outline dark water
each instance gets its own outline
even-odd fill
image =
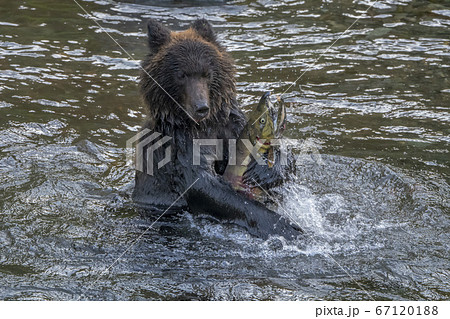
[[[71,0],[0,1],[0,299],[107,299],[112,300],[173,299],[302,299],[450,299],[449,276],[449,203],[450,1],[381,0],[364,15],[370,2],[357,0],[255,1],[78,1],[138,61],[146,54],[144,22],[148,17],[159,18],[174,29],[182,29],[197,17],[206,17],[213,23],[222,41],[235,58],[239,70],[238,85],[242,106],[247,107],[268,89],[278,94],[288,89],[286,96],[291,103],[286,136],[308,140],[321,155],[307,156],[298,169],[297,180],[284,187],[285,198],[278,212],[291,215],[306,231],[308,240],[288,243],[275,239],[264,241],[249,236],[243,230],[184,215],[163,218],[128,251],[130,244],[156,219],[142,217],[130,204],[129,195],[133,186],[134,171],[125,165],[125,141],[138,131],[144,111],[137,94],[137,65]],[[362,18],[327,51],[325,51],[358,17]],[[102,276],[98,276],[123,254],[122,258]],[[288,88],[302,73],[306,72],[292,88]]]

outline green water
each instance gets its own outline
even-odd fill
[[[381,0],[366,12],[370,2],[354,0],[330,1],[77,1],[135,59],[135,63],[73,0],[39,0],[17,1],[0,0],[0,299],[27,300],[57,299],[124,300],[158,299],[167,300],[215,300],[426,299],[449,299],[449,203],[450,1]],[[139,69],[136,63],[146,54],[145,19],[156,18],[175,30],[184,29],[196,18],[207,17],[237,63],[239,100],[246,110],[266,90],[283,93],[290,104],[285,136],[311,140],[320,152],[322,164],[306,161],[298,168],[297,179],[282,190],[286,195],[279,212],[289,211],[308,233],[307,241],[290,243],[252,238],[241,229],[216,224],[185,213],[176,217],[165,217],[105,273],[101,275],[157,217],[140,215],[131,205],[129,196],[133,187],[134,171],[125,165],[125,141],[138,131],[145,114],[138,95],[137,80]],[[351,29],[343,33],[359,17]]]

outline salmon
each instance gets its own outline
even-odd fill
[[[261,190],[243,182],[243,177],[251,161],[251,152],[249,148],[259,145],[258,153],[265,160],[267,167],[271,168],[274,164],[274,150],[270,140],[280,138],[285,128],[286,118],[286,111],[284,102],[279,96],[274,104],[270,100],[270,92],[266,92],[261,98],[256,107],[251,110],[247,117],[247,123],[236,142],[235,162],[229,163],[223,175],[224,179],[231,183],[234,189],[247,195],[252,198],[257,197],[261,194]],[[230,153],[234,152],[230,146]]]

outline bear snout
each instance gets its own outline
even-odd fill
[[[205,118],[209,115],[209,111],[210,109],[207,102],[205,101],[200,101],[195,104],[195,113],[197,120],[201,120]]]
[[[187,79],[185,87],[185,104],[189,113],[191,113],[196,122],[198,122],[204,119],[208,116],[210,112],[209,97],[209,89],[208,84],[206,80],[202,78],[191,77]]]

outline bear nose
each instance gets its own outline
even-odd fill
[[[195,113],[200,117],[205,117],[208,113],[209,111],[209,107],[207,103],[205,102],[200,102],[195,105]]]

